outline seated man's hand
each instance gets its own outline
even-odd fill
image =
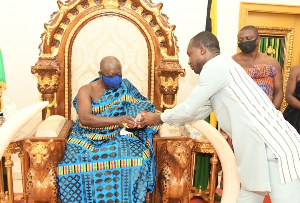
[[[158,124],[162,123],[162,121],[160,117],[161,116],[155,113],[148,112],[146,113],[145,113],[143,117],[141,119],[141,127],[148,126],[158,125]]]
[[[135,119],[129,116],[125,115],[124,116],[118,117],[117,120],[117,125],[121,126],[119,127],[130,128],[134,128],[136,127],[135,123]]]

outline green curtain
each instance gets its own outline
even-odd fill
[[[275,53],[268,53],[268,55],[275,58],[279,63],[282,68],[284,64],[284,55],[285,39],[284,37],[268,36],[261,36],[261,38],[259,46],[259,51],[265,54],[269,47]]]

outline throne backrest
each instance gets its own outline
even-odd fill
[[[91,21],[84,26],[77,35],[72,46],[71,69],[72,74],[71,77],[71,98],[73,100],[81,86],[88,83],[97,77],[98,75],[100,60],[106,56],[115,56],[120,60],[123,70],[123,77],[126,78],[134,84],[144,96],[148,97],[148,53],[147,44],[143,35],[134,24],[123,18],[116,16],[109,16],[104,18],[98,18]],[[75,109],[71,107],[71,118],[74,122],[77,116]]]
[[[32,68],[32,72],[38,76],[38,88],[41,94],[42,100],[48,100],[50,104],[43,113],[43,118],[56,114],[64,116],[69,119],[76,119],[76,113],[72,107],[72,101],[80,87],[98,76],[100,60],[104,57],[110,55],[116,56],[120,61],[123,67],[123,77],[128,79],[146,96],[154,103],[157,109],[161,110],[175,106],[179,75],[183,77],[185,73],[179,64],[178,55],[177,39],[174,35],[175,26],[169,24],[165,15],[161,13],[162,4],[154,4],[148,0],[96,0],[92,1],[81,0],[64,2],[58,1],[59,11],[52,14],[50,22],[45,25],[45,31],[42,35],[42,42],[40,46],[40,56],[38,61]]]

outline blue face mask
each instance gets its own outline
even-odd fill
[[[103,75],[102,74],[102,79],[104,83],[108,86],[112,88],[117,88],[120,84],[122,80],[122,77],[117,75],[113,76],[114,77],[110,77]]]

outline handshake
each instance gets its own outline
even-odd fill
[[[147,112],[148,111],[142,111],[141,113],[136,116],[135,121],[135,126],[138,128],[143,128],[143,126],[141,126],[141,119],[144,118],[144,117]]]
[[[145,111],[143,111],[134,118],[131,117],[126,115],[124,116],[118,117],[118,125],[128,129],[137,128],[141,128],[145,127],[141,125],[141,119],[145,117],[144,116],[148,113]]]
[[[119,121],[118,120],[118,125],[128,129],[135,128],[142,128],[146,126],[158,125],[158,124],[162,123],[162,121],[159,114],[158,116],[158,114],[145,111],[142,111],[141,113],[136,116],[136,118],[133,118],[129,116],[124,116],[118,117]]]

